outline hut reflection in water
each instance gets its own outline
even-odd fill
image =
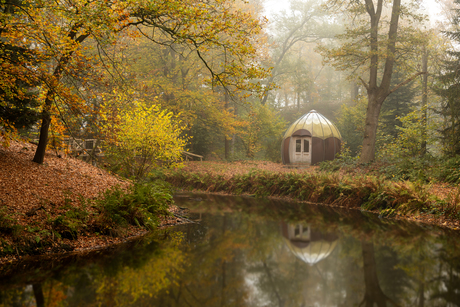
[[[285,239],[286,244],[290,251],[300,260],[311,265],[315,264],[328,257],[336,247],[338,240],[338,236],[334,233],[323,232],[313,229],[309,225],[295,224],[287,224],[282,221],[281,226],[282,235]]]

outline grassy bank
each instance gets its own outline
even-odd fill
[[[246,171],[228,173],[221,167],[213,167],[209,165],[205,167],[189,167],[184,171],[175,171],[165,174],[165,179],[174,186],[184,189],[194,189],[209,192],[222,192],[230,194],[249,194],[261,197],[274,196],[291,198],[291,199],[377,212],[384,217],[424,215],[431,219],[436,219],[438,223],[448,221],[455,224],[460,218],[460,212],[458,208],[459,198],[458,189],[453,189],[444,197],[440,197],[432,193],[432,186],[418,182],[401,181],[397,182],[384,179],[383,177],[369,176],[365,174],[350,175],[335,173],[318,172],[318,168],[312,168],[303,172],[286,170],[280,171],[260,170],[255,167],[246,167]]]

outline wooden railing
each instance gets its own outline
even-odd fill
[[[203,156],[199,155],[184,151],[182,151],[182,153],[185,157],[187,162],[188,161],[191,159],[198,158],[199,158],[201,162],[203,158]]]
[[[64,142],[67,146],[68,151],[75,155],[84,157],[87,156],[104,156],[101,146],[101,139],[76,139],[70,138],[68,139],[64,139]]]
[[[62,141],[65,145],[67,150],[70,154],[74,156],[85,157],[101,157],[105,155],[101,147],[101,139],[81,139],[67,138]],[[185,157],[186,161],[198,159],[201,161],[203,160],[203,156],[184,151],[181,152]]]

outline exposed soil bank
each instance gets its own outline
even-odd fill
[[[331,173],[319,172],[318,167],[308,167],[304,169],[287,169],[278,164],[267,162],[225,163],[217,162],[189,162],[184,170],[166,172],[166,181],[181,189],[195,190],[214,193],[223,193],[236,195],[247,194],[264,197],[282,197],[287,199],[375,212],[384,217],[412,220],[457,229],[460,225],[460,214],[458,206],[458,188],[442,184],[430,185],[419,183],[390,181],[361,172],[353,174]]]

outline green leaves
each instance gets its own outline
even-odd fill
[[[96,201],[96,205],[101,212],[102,216],[98,219],[107,227],[117,227],[129,225],[135,225],[144,227],[148,229],[154,229],[158,222],[159,216],[168,214],[167,208],[172,201],[172,192],[169,185],[165,182],[161,181],[156,181],[148,183],[140,183],[133,185],[127,192],[117,187],[105,192],[103,196]]]

